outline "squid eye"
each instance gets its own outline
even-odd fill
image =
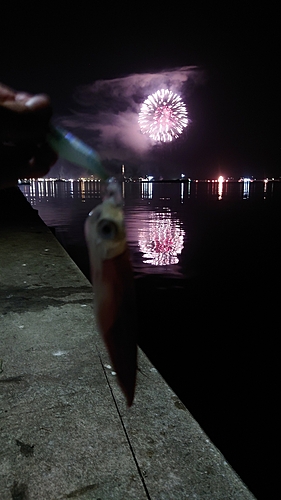
[[[103,219],[98,223],[97,228],[97,232],[100,237],[104,239],[111,240],[112,240],[116,237],[118,233],[118,229],[116,224],[112,221],[111,220]]]

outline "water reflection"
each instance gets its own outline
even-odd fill
[[[36,203],[40,203],[41,199],[47,200],[51,198],[61,198],[65,199],[72,198],[79,198],[82,202],[90,198],[100,198],[101,194],[101,183],[97,181],[88,181],[82,179],[78,181],[72,179],[66,180],[44,179],[38,180],[31,180],[29,184],[23,184],[20,186],[23,193],[32,205],[36,205]]]
[[[204,225],[205,210],[214,209],[215,213],[222,213],[228,201],[248,206],[248,199],[264,203],[281,195],[281,182],[268,179],[260,181],[247,182],[224,181],[221,190],[217,179],[209,182],[191,181],[186,180],[178,182],[160,182],[122,183],[122,195],[124,199],[124,207],[128,242],[135,268],[140,273],[175,275],[182,272],[192,247],[193,238],[192,234],[201,231],[200,224]],[[49,227],[55,228],[56,234],[65,247],[84,244],[84,222],[90,211],[102,200],[102,183],[89,180],[77,180],[59,181],[42,179],[21,185],[21,190],[33,207],[37,209],[40,216]],[[187,234],[190,242],[186,245]],[[204,216],[200,219],[201,210]]]
[[[250,184],[251,180],[247,178],[246,177],[243,181],[243,199],[249,199],[250,195]]]
[[[169,193],[174,203],[179,202],[182,206],[190,199],[230,200],[268,199],[278,195],[281,189],[281,182],[267,179],[260,181],[254,181],[248,178],[244,178],[239,181],[229,181],[220,176],[218,180],[202,181],[197,181],[185,180],[178,183],[158,183],[151,182],[129,183],[122,182],[121,185],[123,199],[130,198],[132,193],[139,199],[150,201],[158,196],[160,192]],[[102,183],[98,181],[85,179],[75,180],[40,179],[36,181],[32,180],[27,184],[22,184],[20,188],[29,201],[34,206],[39,203],[51,201],[51,199],[78,199],[83,203],[88,199],[100,199],[102,195]]]
[[[218,200],[222,200],[223,194],[223,187],[224,179],[221,175],[218,179]]]
[[[276,191],[276,186],[278,186],[280,192],[280,181],[278,184],[274,183],[274,182],[273,178],[270,182],[268,178],[267,177],[264,181],[263,187],[264,199],[268,198],[273,197],[274,191],[274,186]]]
[[[153,195],[153,185],[155,185],[151,182],[142,182],[141,185],[141,195],[142,199],[152,199]]]
[[[185,196],[187,196],[188,200],[191,196],[191,179],[187,179],[187,181],[181,182],[180,185],[180,199],[181,203],[184,203],[184,200]],[[185,194],[186,191],[186,195]]]
[[[143,263],[155,266],[164,266],[176,264],[180,261],[178,257],[180,255],[184,247],[184,239],[185,233],[179,220],[175,218],[171,211],[165,212],[150,212],[147,216],[147,222],[144,228],[139,230],[139,245],[140,249],[143,254]]]
[[[181,203],[185,202],[184,201],[184,184],[185,183],[181,182],[180,191],[180,195]]]

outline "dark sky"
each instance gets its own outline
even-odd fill
[[[46,4],[40,2],[24,3],[9,6],[2,7],[0,36],[1,46],[1,81],[17,89],[48,93],[52,99],[55,115],[67,115],[80,108],[73,98],[79,85],[90,85],[97,80],[105,80],[143,73],[155,73],[185,66],[197,66],[204,71],[204,83],[188,89],[188,95],[185,99],[192,123],[185,135],[176,141],[171,147],[161,151],[157,147],[152,155],[157,163],[173,162],[189,175],[203,177],[221,174],[228,175],[281,176],[280,155],[280,129],[279,125],[280,105],[279,93],[280,39],[279,15],[274,2],[268,2],[261,7],[253,2],[234,3],[226,2],[222,6],[213,2],[188,4],[183,2],[149,5],[145,3],[107,3],[85,2]]]

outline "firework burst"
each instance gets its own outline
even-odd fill
[[[161,89],[148,97],[141,106],[139,117],[139,123],[141,131],[152,139],[158,142],[169,142],[179,137],[183,130],[188,124],[188,120],[186,107],[180,96],[168,90]]]

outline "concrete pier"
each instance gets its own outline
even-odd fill
[[[118,386],[102,341],[96,329],[92,307],[93,297],[91,285],[30,206],[24,215],[19,213],[11,222],[4,220],[0,230],[0,318],[1,324],[0,349],[0,500],[61,500],[65,499],[98,500],[169,500],[186,499],[223,500],[249,500],[255,498],[168,385],[143,353],[139,349],[139,368],[135,400],[132,408],[128,409]]]

